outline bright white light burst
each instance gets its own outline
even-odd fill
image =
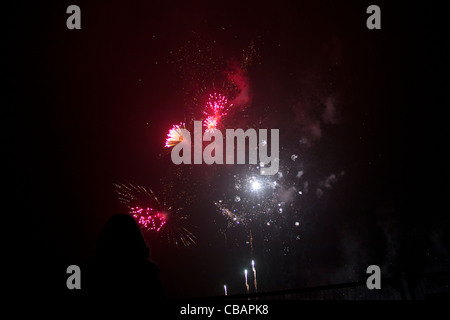
[[[251,183],[251,187],[252,191],[256,191],[260,189],[261,187],[261,185],[259,181],[255,180],[254,179]]]

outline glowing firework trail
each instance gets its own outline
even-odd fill
[[[255,292],[257,292],[257,283],[256,272],[254,260],[252,260],[252,268],[254,276],[254,282]]]
[[[227,295],[227,287],[228,286],[224,285],[224,293],[226,297]]]
[[[183,141],[183,139],[181,129],[185,129],[185,124],[183,123],[178,124],[180,125],[175,125],[170,129],[166,139],[165,147],[172,147]]]
[[[214,202],[215,206],[220,209],[221,213],[227,218],[237,224],[239,224],[242,220],[236,214],[232,213],[229,209],[222,205],[221,201],[219,199],[219,202]]]
[[[245,276],[245,280],[246,290],[247,294],[249,294],[249,288],[247,274],[247,269],[245,269],[244,272]]]
[[[217,93],[212,93],[214,94],[210,94],[209,99],[206,105],[204,113],[207,117],[204,122],[204,124],[207,128],[206,131],[214,131],[217,127],[221,118],[226,115],[228,110],[233,104],[228,105],[228,101],[226,97],[222,95]]]
[[[120,183],[122,184],[113,184],[120,201],[130,209],[130,213],[135,207],[148,208],[161,207],[161,204],[151,189],[135,184],[131,183],[126,184]]]

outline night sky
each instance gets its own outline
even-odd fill
[[[438,6],[359,1],[340,3],[331,1],[223,2],[193,2],[154,4],[150,1],[66,2],[41,3],[18,2],[3,10],[6,32],[3,108],[4,185],[2,213],[7,219],[7,263],[15,289],[57,292],[65,290],[65,270],[69,264],[81,264],[92,255],[100,230],[111,214],[128,211],[115,194],[113,184],[132,181],[183,207],[196,238],[195,245],[178,248],[151,234],[146,235],[168,297],[201,297],[222,295],[225,283],[229,293],[245,293],[243,271],[254,258],[258,272],[258,288],[265,291],[365,280],[367,265],[380,265],[384,277],[449,269],[448,234],[448,117],[448,34]],[[169,149],[164,147],[167,132],[174,124],[203,119],[202,111],[209,93],[223,90],[229,70],[242,71],[248,93],[227,116],[223,125],[231,128],[280,129],[280,168],[284,192],[269,192],[246,200],[276,199],[285,201],[284,217],[265,227],[229,228],[214,202],[233,198],[233,176],[256,175],[245,165],[173,165]],[[372,3],[381,6],[381,30],[366,29],[366,8]],[[81,7],[81,30],[66,29],[66,7],[74,3]],[[248,230],[253,228],[254,252],[250,252]],[[168,191],[162,186],[170,184],[176,186]]]

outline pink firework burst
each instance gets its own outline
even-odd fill
[[[189,219],[183,208],[167,205],[166,201],[160,201],[151,189],[134,183],[114,183],[115,191],[119,199],[127,208],[129,213],[136,221],[141,229],[147,233],[156,235],[161,239],[167,239],[168,243],[173,244],[177,247],[182,246],[187,247],[196,243],[196,236],[188,228],[193,227],[188,221]]]
[[[132,207],[130,212],[137,222],[141,227],[146,229],[147,231],[152,230],[159,232],[163,227],[166,223],[166,216],[164,213],[155,211],[153,208]]]
[[[209,99],[206,105],[204,113],[207,117],[204,122],[204,124],[207,128],[206,131],[214,131],[217,127],[222,117],[226,115],[228,110],[233,104],[228,105],[228,101],[225,96],[218,93],[214,93],[209,95]]]
[[[204,124],[206,127],[207,128],[206,131],[213,131],[215,130],[217,126],[218,120],[216,117],[213,116],[209,116],[205,119]]]

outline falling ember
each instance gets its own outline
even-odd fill
[[[166,223],[165,215],[163,213],[157,212],[151,208],[132,207],[131,212],[132,216],[135,218],[139,225],[148,230],[154,230],[158,232]]]
[[[214,94],[210,94],[209,99],[206,105],[204,113],[207,117],[204,122],[204,124],[206,127],[206,131],[214,131],[217,127],[221,118],[226,115],[228,108],[232,106],[232,104],[228,105],[228,101],[225,96],[217,93],[212,93]]]
[[[165,147],[172,147],[183,141],[183,138],[181,130],[185,128],[185,124],[183,123],[178,124],[180,125],[175,125],[170,129],[168,134],[167,135],[166,144],[165,142]]]

